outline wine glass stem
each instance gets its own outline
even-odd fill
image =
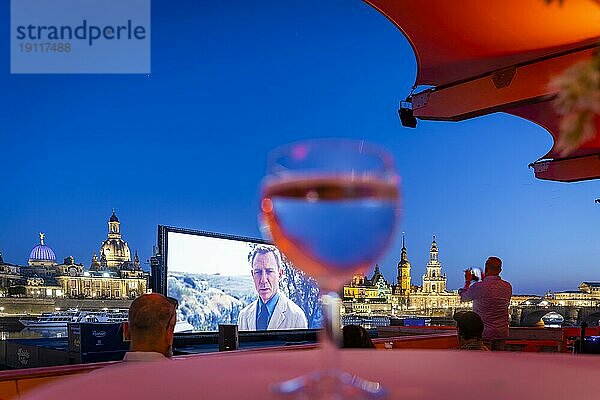
[[[325,290],[322,296],[323,312],[324,321],[323,326],[320,336],[320,343],[322,348],[321,352],[322,356],[322,370],[325,375],[334,375],[339,369],[339,356],[338,347],[341,347],[342,342],[340,322],[340,298],[336,291],[330,290]]]

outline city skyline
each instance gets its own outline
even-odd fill
[[[370,270],[365,273],[365,277],[372,275],[376,267],[384,270],[381,275],[392,285],[399,284],[396,279],[398,272],[397,270],[401,257],[399,257],[395,268],[390,276],[390,269],[380,263],[376,263]],[[97,256],[103,252],[101,248],[99,252],[95,251],[89,261],[74,257],[75,263],[83,265],[84,269],[89,268],[92,263],[97,262]],[[420,269],[413,264],[411,268],[413,276],[413,285],[417,284],[424,274],[420,274]],[[38,232],[38,236],[39,240],[33,248],[34,250],[40,243],[44,246],[44,242],[46,234],[42,232]],[[27,261],[22,262],[7,260],[0,250],[4,262],[17,265],[27,265]],[[405,231],[402,234],[402,246],[406,249],[406,253],[409,254],[409,249],[405,247],[406,238]],[[142,270],[150,271],[148,260],[142,262]],[[536,293],[515,293],[515,295],[526,295],[528,294],[541,296],[547,293]],[[64,258],[66,260],[74,255],[70,254],[64,257],[57,255],[55,260],[59,261]],[[565,290],[564,289],[547,288],[547,291],[558,292]],[[455,287],[448,287],[448,291],[458,290],[462,285]],[[435,233],[429,245],[430,247],[433,242],[437,243]],[[429,265],[425,264],[422,269],[424,273]],[[575,286],[566,290],[574,290],[580,282]],[[133,250],[137,257],[138,250]],[[115,216],[115,211],[113,208],[112,215]],[[409,256],[406,261],[412,261]],[[443,273],[446,277],[446,272],[444,269]],[[105,241],[100,241],[102,246]],[[222,232],[214,232],[217,233],[224,233]],[[592,280],[584,280],[587,281],[594,281]],[[53,247],[48,245],[49,248]]]
[[[551,148],[552,138],[542,127],[509,115],[495,114],[456,123],[419,121],[417,129],[402,128],[397,115],[398,104],[411,91],[416,69],[415,57],[404,35],[380,13],[361,1],[304,1],[221,4],[199,1],[174,7],[161,0],[152,2],[152,71],[151,75],[10,75],[7,56],[0,65],[0,136],[4,157],[0,170],[0,249],[6,262],[24,263],[41,230],[60,261],[71,255],[87,266],[106,234],[106,221],[113,207],[123,222],[123,234],[143,262],[151,256],[159,224],[260,238],[257,219],[261,183],[268,151],[280,144],[312,137],[348,137],[367,140],[384,146],[394,155],[402,183],[402,217],[395,241],[379,263],[386,277],[394,276],[401,249],[401,232],[406,232],[406,244],[413,271],[425,271],[431,236],[435,233],[450,290],[462,286],[462,269],[482,265],[487,257],[494,254],[504,259],[504,277],[512,283],[515,293],[543,294],[547,290],[570,290],[583,281],[600,280],[597,264],[600,249],[594,241],[600,206],[593,201],[600,195],[597,181],[568,184],[536,180],[527,166]],[[0,6],[0,20],[10,21],[9,2]],[[9,36],[0,37],[0,53],[9,54]]]
[[[100,245],[90,253],[90,255],[87,259],[81,254],[84,254],[85,250],[79,249],[75,249],[72,251],[67,250],[67,253],[62,254],[62,253],[55,252],[57,261],[73,257],[76,263],[81,264],[88,267],[96,258],[100,258],[103,251],[102,247],[103,247],[106,241],[106,232],[111,233],[110,228],[106,231],[106,227],[104,233],[105,238],[99,241]],[[54,248],[52,242],[48,242],[47,233],[41,230],[35,233],[37,240],[31,247],[30,251],[34,250],[39,245],[45,245],[54,251]],[[0,254],[5,262],[17,265],[25,265],[28,263],[30,252],[26,254],[14,259],[8,259],[6,254],[0,247]],[[134,247],[131,251],[131,256],[128,256],[130,262],[134,254],[138,255],[138,249]],[[146,266],[145,270],[149,270],[149,264],[145,259],[142,263]],[[110,221],[110,214],[109,217],[105,219],[105,224]],[[112,216],[116,218],[114,208],[112,211]]]

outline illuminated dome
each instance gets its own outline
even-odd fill
[[[40,244],[37,245],[31,250],[28,262],[29,265],[33,266],[37,266],[56,265],[56,256],[53,250],[48,246],[44,244],[44,234],[40,232]]]
[[[102,244],[100,251],[101,257],[105,262],[109,270],[115,271],[120,269],[123,263],[131,261],[130,249],[127,243],[122,238],[120,231],[120,222],[113,209],[113,212],[108,222],[109,229],[108,232],[108,238]]]
[[[102,244],[101,251],[106,257],[110,267],[119,266],[125,261],[131,261],[130,251],[129,247],[127,243],[121,239],[115,239],[111,238],[106,240]],[[111,260],[119,263],[117,264],[111,264]]]

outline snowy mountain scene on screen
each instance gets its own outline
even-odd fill
[[[184,321],[190,323],[196,331],[218,331],[218,324],[237,324],[239,312],[258,297],[251,276],[225,276],[218,274],[197,274],[173,271],[169,273],[167,283],[168,295],[177,299],[179,303],[177,314],[178,321]],[[318,287],[314,281],[284,262],[284,276],[280,283],[280,290],[304,311],[308,321],[309,328],[320,328],[322,318]]]

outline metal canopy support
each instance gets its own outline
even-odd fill
[[[549,83],[553,77],[560,75],[565,69],[577,62],[588,59],[592,56],[594,48],[585,50],[516,67],[514,74],[505,73],[507,69],[497,71],[503,74],[491,73],[482,77],[464,82],[426,90],[412,96],[413,112],[416,118],[430,120],[438,120],[457,121],[505,110],[527,104],[545,100],[555,95],[555,91],[549,87]]]

